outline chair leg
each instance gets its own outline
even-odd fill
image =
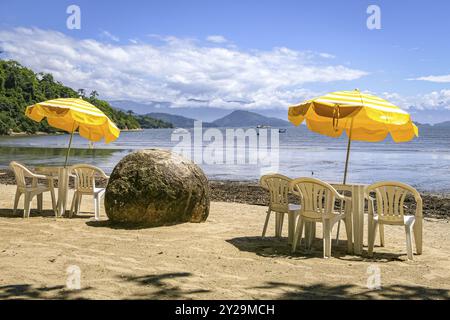
[[[25,193],[24,202],[24,213],[23,217],[25,218],[29,218],[30,214],[30,208],[31,200],[32,200],[29,193]]]
[[[370,232],[369,236],[368,253],[369,257],[372,257],[373,255],[374,244],[375,242],[377,232],[378,224],[375,220],[374,222],[373,220],[372,229]]]
[[[83,194],[81,193],[77,193],[77,199],[78,199],[76,203],[76,212],[77,216],[79,214],[81,210],[81,206]]]
[[[297,223],[296,231],[294,237],[292,247],[292,252],[294,253],[296,250],[297,244],[298,242],[301,246],[301,239],[303,231],[303,228],[304,222],[300,215],[299,215]]]
[[[55,218],[57,218],[58,217],[56,204],[56,200],[55,195],[54,188],[50,188],[51,199],[52,203],[52,208],[55,214]]]
[[[353,253],[353,237],[352,222],[350,216],[347,216],[344,221],[346,231],[347,239],[347,250],[349,254]]]
[[[313,241],[315,239],[315,235],[316,223],[312,221],[310,222],[308,222],[307,225],[308,232],[307,233],[305,228],[305,245],[307,250],[311,250]]]
[[[288,213],[288,244],[292,244],[293,239],[295,231],[295,222],[296,216],[295,212],[292,211]]]
[[[380,246],[383,247],[385,246],[384,235],[384,225],[382,224],[379,225],[380,241]]]
[[[331,228],[330,224],[331,224],[329,219],[324,219],[323,222],[323,256],[324,258],[328,258],[331,257]]]
[[[16,214],[19,201],[22,194],[17,188],[15,196],[14,205],[13,213],[14,215]]]
[[[278,237],[279,223],[279,213],[275,212],[275,237]]]
[[[267,213],[264,226],[263,228],[262,237],[265,237],[266,233],[269,220],[271,212],[270,208],[267,212]]]
[[[69,213],[69,218],[72,218],[73,214],[76,210],[78,200],[77,193],[75,190],[73,197],[71,207]]]
[[[278,230],[279,237],[282,237],[282,233],[284,221],[284,217],[285,215],[284,213],[280,213],[279,232]]]
[[[416,251],[418,255],[422,254],[422,235],[423,231],[422,226],[422,219],[423,218],[419,217],[415,219],[415,220],[413,228],[414,234],[415,243],[416,247]]]
[[[336,247],[339,243],[339,236],[341,223],[341,219],[340,221],[339,219],[337,227],[337,231],[335,243]]]
[[[316,237],[316,222],[311,222],[311,230],[312,228],[311,236],[311,240],[314,240]]]
[[[412,240],[412,226],[405,226],[406,238],[407,252],[407,256],[409,260],[413,260]]]
[[[93,196],[94,202],[94,210],[95,214],[94,217],[96,218],[97,213],[96,212],[97,208],[97,204],[98,200],[96,196],[95,195]]]
[[[98,193],[95,197],[97,198],[96,202],[95,213],[95,220],[99,220],[100,216],[100,204],[101,198],[99,194]]]
[[[41,193],[37,195],[37,205],[38,211],[42,213],[43,209],[43,193]]]

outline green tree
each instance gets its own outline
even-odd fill
[[[45,120],[38,123],[33,121],[25,116],[25,108],[30,105],[47,100],[59,98],[76,98],[81,95],[83,99],[93,104],[105,113],[111,120],[115,122],[120,129],[136,129],[141,128],[137,115],[121,111],[114,108],[106,101],[98,99],[98,92],[94,90],[87,99],[85,89],[80,89],[76,91],[56,81],[51,74],[43,73],[36,74],[31,70],[22,66],[17,62],[9,60],[4,60],[0,59],[0,135],[10,134],[12,132],[21,132],[34,133],[38,131],[53,133],[58,131],[50,126]],[[151,118],[146,120],[153,127],[164,127],[171,124],[159,122],[151,122],[156,120]]]

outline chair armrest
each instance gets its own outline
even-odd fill
[[[345,196],[339,193],[338,193],[335,195],[336,199],[344,201],[348,201],[351,202],[352,200],[352,198],[347,196]]]
[[[25,172],[24,176],[27,177],[35,179],[48,179],[48,176],[39,174],[32,173],[31,171],[29,172]]]
[[[346,201],[347,201],[351,202],[352,200],[352,198],[347,196],[343,196],[343,200]]]
[[[45,175],[36,174],[35,173],[34,178],[41,179],[45,179],[43,180],[49,179],[49,177]]]

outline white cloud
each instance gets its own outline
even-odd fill
[[[327,53],[320,53],[319,56],[323,58],[330,59],[334,59],[335,57],[334,55]]]
[[[181,107],[203,105],[222,108],[282,108],[317,94],[303,88],[309,83],[355,80],[365,76],[367,72],[336,64],[317,63],[318,54],[296,51],[286,48],[275,48],[264,51],[257,50],[245,51],[238,48],[201,46],[196,40],[171,37],[161,37],[161,45],[146,44],[141,42],[123,44],[102,42],[90,39],[76,39],[59,32],[38,29],[19,28],[10,30],[0,30],[0,50],[5,51],[8,58],[14,59],[37,72],[45,72],[52,73],[56,79],[75,89],[97,90],[104,99],[128,99],[145,102],[154,101],[166,101]]]
[[[226,38],[224,36],[220,35],[211,35],[206,38],[207,41],[220,44],[228,42]]]
[[[100,33],[101,37],[106,38],[115,42],[119,42],[121,40],[118,37],[105,30],[104,30]]]
[[[432,109],[430,110],[441,109],[450,109],[450,89],[443,89],[443,90],[409,96],[402,95],[397,93],[384,92],[380,96],[394,104],[406,110],[411,108],[415,108],[421,110]]]
[[[435,75],[432,75],[428,76],[424,76],[416,78],[411,78],[406,80],[415,80],[432,82],[441,83],[450,83],[450,75],[441,75],[437,76]]]

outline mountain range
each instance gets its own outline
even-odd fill
[[[176,115],[192,119],[202,120],[204,122],[214,122],[216,119],[227,116],[231,112],[236,110],[223,109],[210,107],[175,107],[169,102],[164,102],[152,101],[148,103],[143,103],[127,100],[110,100],[111,105],[124,111],[130,110],[137,114],[162,113]],[[415,107],[411,107],[407,110],[411,115],[414,122],[425,124],[435,124],[446,121],[450,121],[450,105],[449,109],[443,106],[436,109],[420,109]],[[274,109],[263,109],[256,111],[261,115],[274,118],[283,119],[287,119],[287,109],[272,108]]]
[[[225,116],[210,122],[202,122],[202,127],[252,127],[260,125],[276,127],[285,127],[291,125],[287,121],[276,118],[264,116],[254,112],[239,110],[235,110]],[[190,128],[194,126],[195,119],[182,116],[165,113],[148,113],[146,116],[172,124],[174,127],[185,128]]]

